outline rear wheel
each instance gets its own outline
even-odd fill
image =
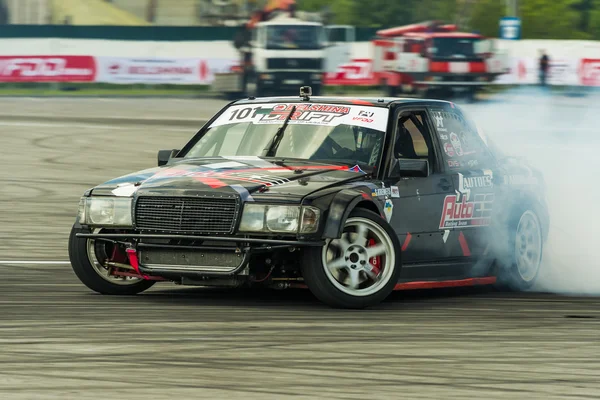
[[[504,262],[499,263],[504,265],[500,272],[500,288],[518,291],[530,289],[535,283],[540,272],[543,255],[543,248],[544,238],[541,221],[534,209],[527,208],[516,215],[512,222],[511,220],[508,247],[508,254]]]
[[[345,308],[363,308],[376,305],[384,300],[393,290],[398,280],[401,268],[400,245],[396,234],[386,221],[373,212],[356,208],[345,222],[341,238],[328,240],[322,248],[306,249],[303,265],[303,277],[308,287],[317,298],[330,306]]]
[[[124,253],[117,245],[110,242],[75,237],[77,233],[89,233],[89,231],[73,227],[69,241],[69,256],[73,270],[82,283],[92,290],[102,294],[119,295],[132,295],[145,291],[155,284],[155,281],[147,280],[135,277],[126,276],[127,272],[135,272],[128,269]],[[112,273],[116,270],[124,272],[121,276],[116,276]]]

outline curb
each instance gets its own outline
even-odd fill
[[[42,114],[26,114],[18,115],[13,114],[9,115],[0,115],[0,121],[31,122],[68,122],[94,124],[129,125],[148,125],[171,126],[191,127],[199,129],[209,120],[207,119],[163,118],[108,117],[78,116],[44,115]]]

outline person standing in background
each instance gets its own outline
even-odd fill
[[[545,51],[546,50],[541,50],[540,52],[541,56],[539,60],[539,69],[540,83],[542,87],[545,87],[547,83],[547,78],[549,67],[550,60],[548,56]]]

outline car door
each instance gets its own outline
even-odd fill
[[[478,260],[488,253],[488,246],[491,240],[490,229],[495,198],[494,187],[494,164],[493,159],[483,140],[479,135],[476,128],[462,113],[458,107],[444,108],[430,107],[429,111],[435,122],[435,133],[443,150],[442,157],[446,175],[450,177],[456,190],[454,194],[448,194],[445,199],[439,229],[451,232],[452,243],[458,243],[459,257],[470,263]]]
[[[402,244],[402,252],[403,268],[402,279],[431,279],[455,277],[461,273],[451,264],[452,259],[460,256],[458,248],[446,245],[449,233],[439,228],[446,199],[455,194],[455,188],[451,176],[443,167],[440,151],[434,134],[434,126],[426,107],[421,108],[401,109],[395,117],[396,123],[390,151],[389,164],[385,174],[384,183],[391,188],[390,200],[393,206],[390,221]],[[424,169],[414,168],[416,164],[426,165]]]

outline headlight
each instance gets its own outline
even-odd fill
[[[317,231],[319,222],[320,212],[318,208],[312,207],[272,205],[252,204],[245,204],[239,229],[240,232],[251,232],[304,233],[313,233]]]
[[[87,225],[132,227],[132,199],[120,197],[88,197],[81,199],[79,207],[79,220],[81,224]]]
[[[275,232],[298,232],[300,209],[299,207],[279,206],[271,206],[266,209],[266,226],[268,231]]]

